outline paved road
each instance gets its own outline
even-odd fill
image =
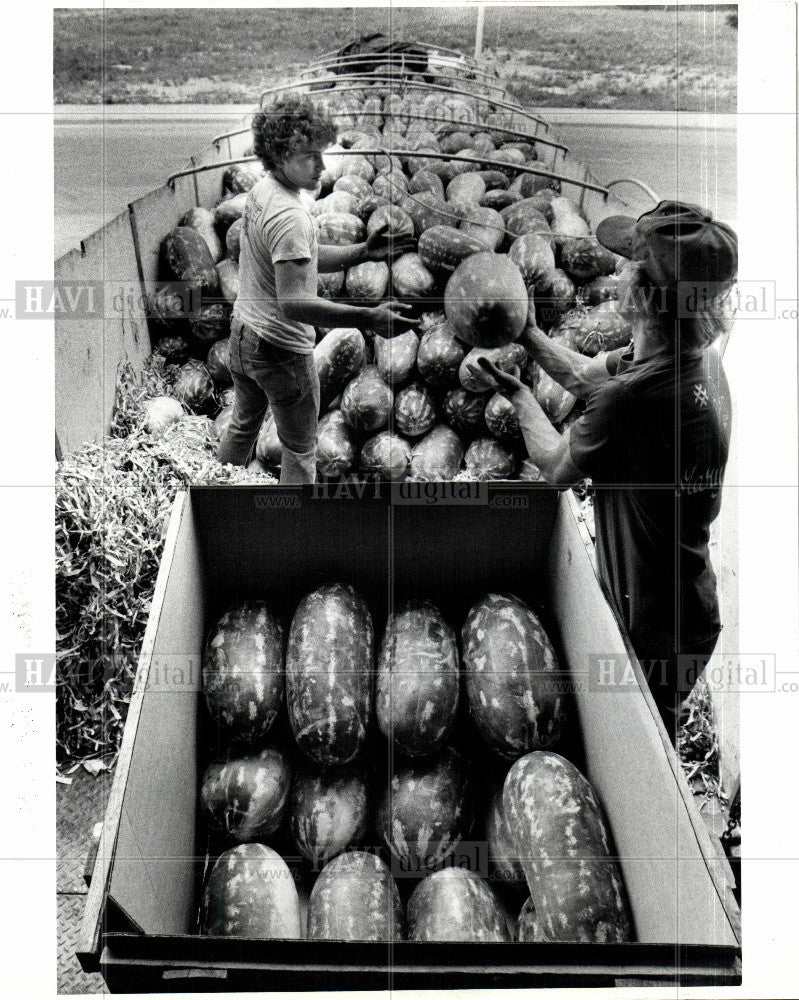
[[[119,212],[131,201],[161,184],[169,173],[185,166],[189,157],[207,147],[214,136],[242,125],[242,110],[190,107],[171,109],[161,108],[110,109],[103,115],[81,109],[57,115],[55,126],[55,251],[57,257]],[[736,218],[736,135],[732,116],[719,117],[660,113],[550,112],[544,115],[557,126],[558,134],[602,181],[635,175],[661,195],[703,203],[722,218]],[[631,194],[643,210],[649,202],[635,195],[635,189],[619,188]]]

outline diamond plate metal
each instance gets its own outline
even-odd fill
[[[91,831],[96,823],[102,821],[111,787],[112,772],[103,772],[95,777],[80,768],[74,774],[70,785],[58,783],[56,787],[56,840],[57,862],[57,892],[84,892],[86,887],[83,876],[85,861],[91,845]]]
[[[83,972],[75,955],[80,925],[86,898],[85,894],[77,893],[57,893],[57,991],[59,995],[81,995],[108,992],[104,982],[100,974],[87,974]]]

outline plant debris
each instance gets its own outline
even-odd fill
[[[63,774],[75,761],[88,762],[95,772],[112,765],[119,747],[133,684],[139,650],[148,618],[170,512],[177,492],[189,484],[246,483],[273,485],[278,481],[272,476],[216,462],[210,419],[188,415],[172,426],[160,440],[144,432],[137,423],[142,402],[153,396],[168,393],[171,372],[157,357],[138,375],[127,366],[120,371],[110,437],[102,444],[89,443],[59,462],[55,476],[56,518],[57,764]]]
[[[719,745],[714,724],[711,697],[706,681],[701,676],[684,702],[681,710],[677,738],[677,749],[686,779],[693,792],[707,799],[716,797],[722,804],[727,804],[721,785]]]

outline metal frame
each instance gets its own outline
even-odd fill
[[[494,167],[506,170],[510,168],[519,172],[528,173],[575,185],[584,189],[595,191],[607,197],[610,193],[606,187],[587,181],[583,181],[544,169],[517,164],[510,164],[505,161],[478,156],[459,156],[458,160],[482,165],[489,168]],[[439,159],[446,158],[447,154],[403,149],[369,148],[371,149],[352,149],[337,151],[334,155],[394,156],[419,157],[429,159]],[[174,173],[167,179],[166,184],[170,186],[180,177],[193,175],[200,172],[257,160],[256,156],[248,156],[216,163],[193,167]]]
[[[402,86],[406,89],[424,90],[451,94],[477,101],[482,101],[504,110],[509,110],[541,125],[548,129],[552,127],[544,119],[525,111],[519,105],[484,96],[457,88],[451,88],[440,85],[413,81],[405,81]],[[347,75],[325,80],[294,81],[263,91],[259,100],[259,106],[263,107],[265,97],[301,87],[306,87],[315,82],[350,82],[354,80],[363,80],[363,76]],[[329,93],[340,94],[364,89],[362,83],[360,86],[346,87],[329,87]],[[397,82],[389,78],[371,77],[371,83]],[[326,90],[312,92],[316,94],[325,94]],[[501,92],[507,94],[506,90],[501,87]]]
[[[384,62],[389,63],[402,63],[405,53],[400,52],[396,53],[375,53],[353,54],[314,61],[306,66],[306,72],[354,63],[372,63],[377,66]],[[436,66],[434,71],[438,70],[440,65],[445,71],[450,68],[454,70],[466,69],[481,77],[491,80],[498,80],[495,75],[473,63],[469,64],[452,56],[445,56],[443,62]]]
[[[627,183],[638,187],[646,193],[657,204],[662,200],[653,190],[649,185],[635,178],[620,178],[607,183],[608,189],[618,184]]]

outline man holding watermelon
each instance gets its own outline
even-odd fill
[[[616,216],[601,221],[595,233],[599,243],[634,262],[625,268],[618,309],[633,324],[633,346],[588,359],[553,342],[531,322],[525,334],[525,348],[551,377],[587,403],[584,412],[563,435],[553,427],[528,387],[483,359],[481,363],[515,407],[529,455],[549,484],[566,487],[589,477],[593,481],[598,568],[610,602],[626,628],[670,737],[675,742],[680,703],[715,647],[721,627],[715,577],[708,552],[709,527],[720,511],[720,490],[728,455],[730,428],[730,394],[718,355],[707,350],[727,326],[723,305],[737,273],[737,236],[698,206],[663,201],[638,219]]]
[[[268,404],[271,409],[282,450],[281,484],[313,483],[316,477],[315,450],[319,404],[319,382],[314,362],[315,326],[354,327],[389,338],[409,326],[401,311],[410,307],[383,303],[374,307],[358,307],[323,299],[317,295],[317,272],[339,271],[366,260],[388,260],[409,250],[408,240],[389,240],[386,227],[370,235],[366,242],[348,246],[318,246],[313,220],[303,205],[300,193],[316,190],[324,169],[323,152],[337,138],[333,120],[300,94],[279,98],[269,109],[256,113],[253,119],[254,150],[268,172],[250,191],[245,209],[239,267],[240,287],[233,311],[230,339],[230,367],[235,389],[233,416],[216,452],[220,462],[241,465],[249,463]]]

